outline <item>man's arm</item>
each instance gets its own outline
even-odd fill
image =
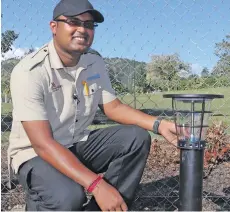
[[[41,120],[42,121],[23,121],[22,124],[28,136],[35,151],[42,159],[46,161],[62,173],[80,184],[86,188],[97,178],[97,175],[84,166],[69,150],[59,143],[53,139],[52,134],[49,123],[50,122]]]
[[[153,126],[154,122],[157,118],[157,117],[146,114],[125,104],[121,103],[120,99],[116,99],[106,104],[100,105],[100,107],[104,112],[106,116],[112,120],[122,124],[127,124],[136,125],[143,128],[147,130],[153,130]],[[164,120],[162,120],[158,130],[160,134],[166,138],[169,142],[176,143],[176,136],[175,134],[176,132],[174,123]]]
[[[86,167],[73,155],[71,151],[66,148],[53,139],[49,123],[48,121],[23,121],[22,123],[25,130],[31,142],[32,146],[37,154],[44,160],[50,164],[59,171],[67,176],[84,187],[84,188],[88,188],[93,181],[97,178],[97,175],[91,171]],[[103,210],[110,210],[118,207],[120,212],[122,210],[127,211],[127,206],[118,191],[105,181],[101,179],[101,181],[95,188],[92,192],[99,206]]]

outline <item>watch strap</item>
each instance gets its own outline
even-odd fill
[[[153,128],[153,133],[160,135],[159,134],[159,130],[158,132],[159,126],[163,118],[161,117],[156,117],[158,118],[154,121]]]

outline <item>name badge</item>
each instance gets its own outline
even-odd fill
[[[100,78],[100,74],[96,74],[87,78],[87,81],[89,81]]]

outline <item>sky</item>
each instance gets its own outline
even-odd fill
[[[105,21],[96,28],[94,43],[92,47],[98,51],[104,57],[119,57],[133,59],[140,61],[151,62],[151,55],[172,54],[177,53],[183,61],[191,64],[192,71],[199,74],[204,66],[210,70],[214,67],[219,58],[215,56],[215,43],[221,42],[230,31],[230,0],[91,0],[91,3],[105,16]],[[2,33],[6,30],[13,30],[20,35],[14,43],[12,51],[8,52],[4,57],[21,56],[31,47],[38,49],[51,39],[51,33],[49,27],[49,22],[52,18],[52,12],[58,0],[2,0]]]

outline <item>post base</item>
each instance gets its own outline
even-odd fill
[[[180,156],[180,174],[179,203],[179,211],[201,211],[202,209],[202,202],[203,180],[203,165],[204,149],[198,150],[193,150],[181,149]]]

